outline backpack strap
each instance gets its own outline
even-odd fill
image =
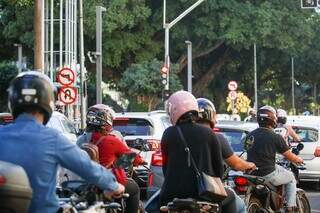
[[[100,137],[98,141],[95,142],[91,141],[91,143],[97,146],[104,140],[106,136],[101,136],[103,137]]]

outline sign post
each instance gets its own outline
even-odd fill
[[[228,84],[228,89],[230,90],[228,94],[229,99],[230,97],[231,102],[232,114],[234,114],[235,108],[235,101],[237,98],[237,93],[236,91],[238,87],[238,83],[237,85],[236,81],[230,81]]]

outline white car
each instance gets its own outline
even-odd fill
[[[313,118],[308,121],[304,121],[298,120],[288,122],[292,125],[292,126],[295,131],[300,137],[304,146],[303,150],[301,150],[299,156],[303,158],[305,164],[306,170],[299,170],[299,179],[302,181],[316,181],[320,183],[320,126],[318,122],[312,122],[317,119]],[[309,117],[308,115],[304,117]]]
[[[150,151],[142,151],[140,154],[147,163],[149,168],[157,161],[156,151],[160,150],[160,144],[163,133],[167,127],[171,126],[168,116],[165,111],[155,111],[151,112],[140,112],[120,113],[116,113],[113,123],[113,128],[118,131],[123,135],[126,142],[129,147],[133,145],[137,139],[141,139],[149,145]],[[153,173],[150,173],[149,170],[143,167],[139,167],[134,171],[136,171],[138,179],[139,180],[135,179],[141,190],[142,196],[145,197],[149,187],[156,178]]]
[[[57,130],[63,134],[63,135],[69,139],[69,141],[75,144],[77,140],[77,133],[76,129],[70,120],[63,114],[59,112],[55,111],[54,111],[50,119],[46,125],[48,127],[53,128]]]

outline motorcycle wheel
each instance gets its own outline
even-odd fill
[[[267,212],[265,213],[269,212],[265,210],[262,205],[259,199],[255,198],[256,197],[251,197],[247,206],[247,212],[250,213],[264,213]]]
[[[310,204],[308,199],[303,191],[298,191],[297,196],[297,205],[298,209],[297,213],[311,213],[311,209]]]

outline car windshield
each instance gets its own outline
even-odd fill
[[[312,128],[304,127],[293,127],[293,128],[295,131],[299,136],[303,142],[317,142],[318,140],[318,130]]]
[[[72,123],[64,118],[62,118],[61,121],[63,125],[65,130],[66,130],[66,132],[70,133],[75,134],[77,133],[75,128]]]
[[[243,139],[246,135],[246,133],[244,131],[231,129],[221,129],[216,133],[221,133],[227,140],[231,146],[235,153],[236,152],[242,152],[243,150]]]
[[[118,131],[120,131],[123,136],[137,136],[135,135],[144,136],[154,135],[154,130],[153,126],[150,121],[140,118],[116,118],[113,123],[113,128]]]

